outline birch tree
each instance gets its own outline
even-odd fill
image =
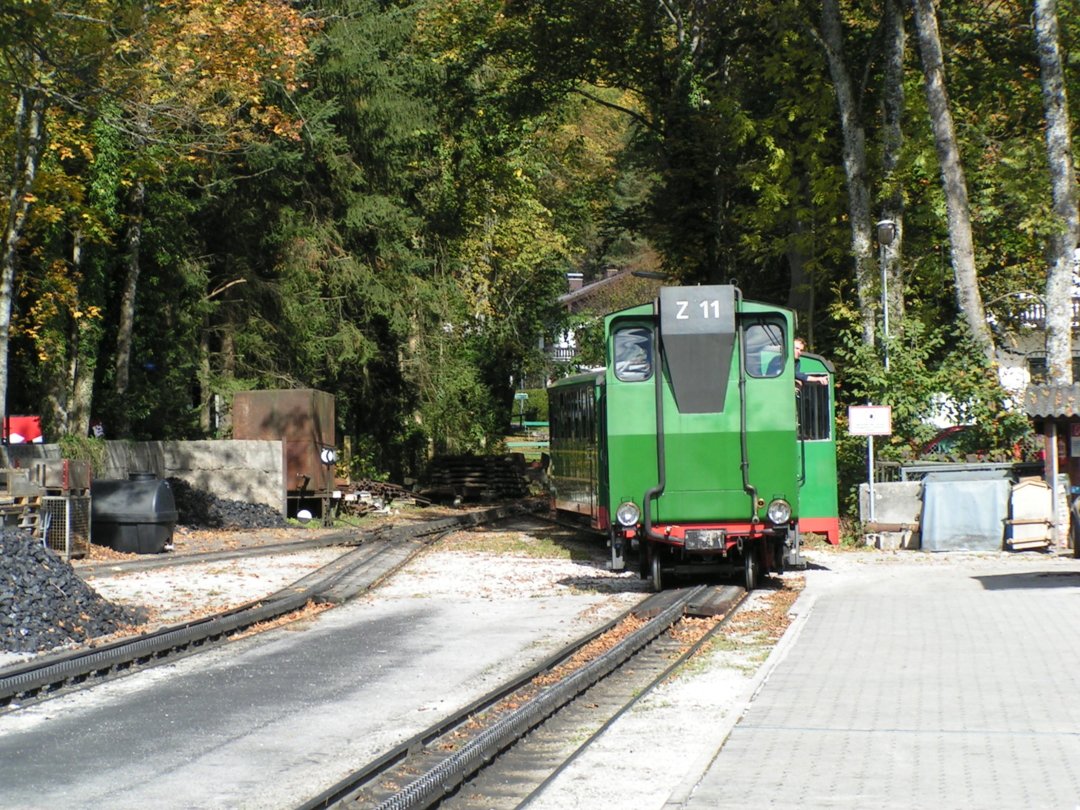
[[[882,219],[893,221],[895,228],[894,238],[882,251],[884,266],[881,271],[887,288],[883,291],[891,318],[896,325],[895,334],[902,334],[905,303],[902,255],[904,214],[904,199],[898,169],[904,144],[902,121],[905,102],[904,79],[904,60],[906,49],[906,37],[903,10],[900,0],[886,0],[883,27],[885,40],[882,112],[882,153],[883,191],[881,203]]]
[[[995,362],[995,350],[978,284],[967,184],[945,86],[944,63],[936,12],[933,0],[912,0],[916,33],[924,77],[926,95],[946,203],[951,262],[958,306],[961,315],[978,349],[989,364]]]
[[[875,343],[874,270],[870,193],[867,175],[865,130],[859,114],[856,96],[843,52],[843,38],[838,0],[823,0],[821,17],[821,36],[837,101],[842,135],[842,158],[846,185],[851,236],[851,250],[855,265],[855,278],[863,340],[869,344]]]
[[[1046,318],[1047,376],[1050,383],[1070,385],[1073,381],[1071,340],[1072,324],[1072,287],[1076,251],[1080,229],[1067,97],[1060,52],[1056,0],[1034,0],[1034,32],[1040,67],[1040,77],[1046,127],[1045,134],[1054,213],[1058,225],[1051,237],[1048,252],[1048,268],[1045,292]]]

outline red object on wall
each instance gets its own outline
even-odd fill
[[[12,415],[4,418],[3,423],[3,442],[11,444],[34,443],[44,443],[41,427],[41,421],[39,416],[20,416]]]

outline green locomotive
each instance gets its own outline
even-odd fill
[[[819,357],[803,354],[801,370],[828,376],[828,383],[804,382],[798,392],[792,347],[794,318],[790,310],[745,300],[733,285],[663,288],[656,302],[612,313],[605,318],[606,368],[560,380],[549,387],[552,506],[561,513],[578,515],[609,536],[613,569],[623,569],[628,552],[636,547],[641,571],[658,591],[676,575],[700,572],[740,573],[747,588],[753,590],[761,575],[800,562],[800,530],[823,532],[832,543],[838,540],[835,445],[831,367]]]

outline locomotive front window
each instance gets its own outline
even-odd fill
[[[750,377],[764,378],[777,377],[782,373],[786,359],[783,321],[760,318],[743,324],[743,361],[746,372]]]
[[[614,332],[613,339],[614,372],[617,379],[624,382],[635,382],[649,379],[652,375],[653,336],[650,329],[643,327],[627,327]]]

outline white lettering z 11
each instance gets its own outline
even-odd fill
[[[703,319],[715,319],[720,318],[721,308],[719,299],[699,301]],[[691,318],[688,313],[689,301],[682,300],[675,302],[677,306],[676,319],[685,320]]]
[[[716,319],[720,318],[720,302],[717,298],[710,300],[704,300],[699,303],[702,310],[702,315],[703,319]]]

